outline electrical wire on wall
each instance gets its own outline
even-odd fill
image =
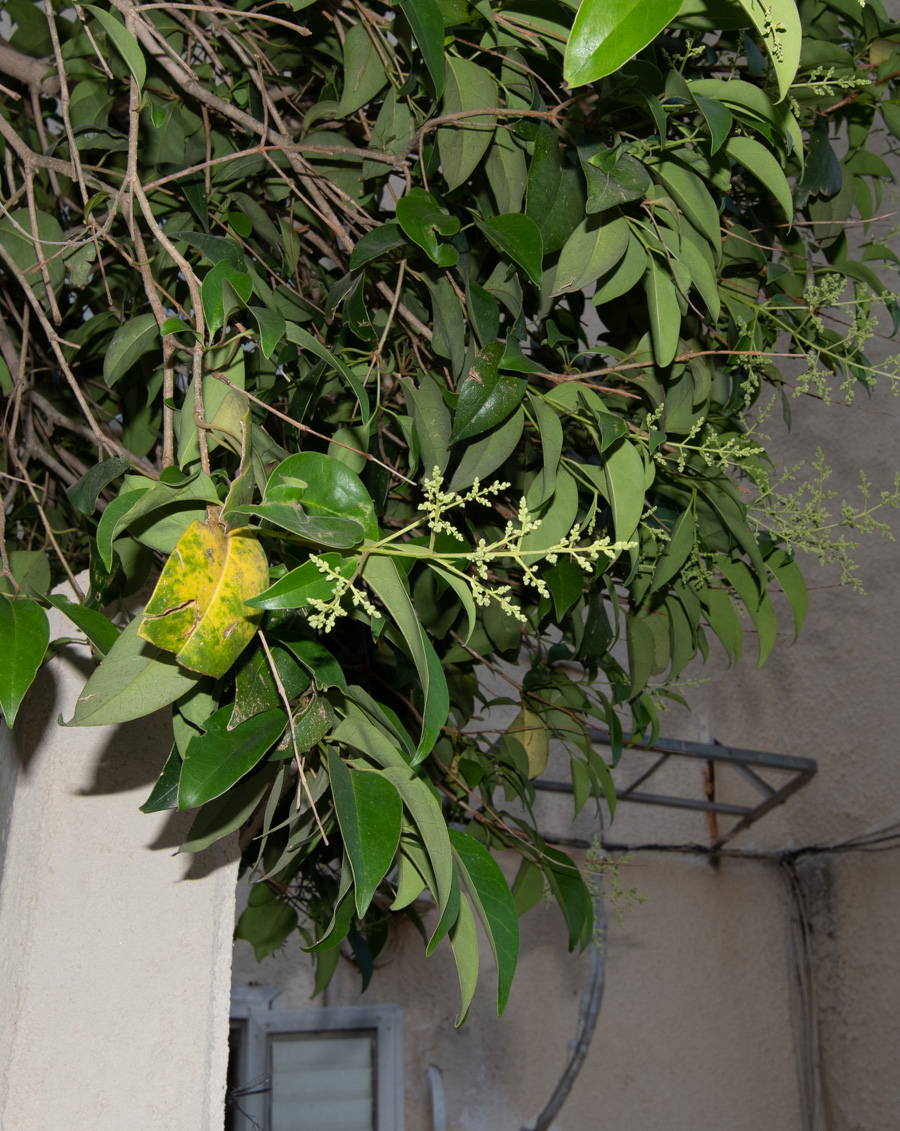
[[[795,1044],[801,1117],[804,1131],[825,1131],[826,1126],[819,1032],[819,1014],[814,936],[814,915],[808,885],[798,865],[805,858],[846,853],[883,852],[900,848],[900,821],[833,843],[816,843],[787,850],[769,851],[724,847],[719,849],[698,843],[670,845],[652,843],[614,846],[616,851],[629,853],[650,852],[705,856],[712,862],[725,858],[776,863],[787,879],[787,927],[791,985],[794,991],[790,1005]],[[568,847],[576,847],[575,842],[569,841]]]

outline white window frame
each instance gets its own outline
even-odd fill
[[[256,1131],[260,1128],[268,1129],[268,1091],[263,1088],[254,1094],[251,1085],[267,1080],[270,1072],[268,1054],[270,1036],[280,1034],[375,1030],[376,1131],[404,1131],[402,1010],[396,1005],[308,1008],[299,1010],[271,1008],[276,992],[263,987],[255,987],[232,999],[231,1021],[246,1022],[239,1060],[239,1083],[251,1087],[251,1092],[239,1098],[243,1116],[238,1115],[236,1122],[240,1131]]]

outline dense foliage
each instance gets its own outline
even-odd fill
[[[796,549],[847,558],[838,523],[873,526],[889,492],[829,518],[824,492],[779,482],[758,427],[832,387],[867,394],[880,373],[865,357],[878,306],[897,329],[900,307],[884,280],[900,260],[867,234],[890,172],[876,150],[900,139],[900,31],[876,0],[740,0],[584,0],[453,0],[130,3],[66,8],[3,0],[9,43],[0,44],[3,202],[0,211],[0,373],[5,403],[0,702],[10,725],[48,646],[46,606],[59,608],[101,659],[68,725],[119,723],[172,704],[174,746],[145,810],[198,809],[185,849],[196,852],[237,828],[257,883],[238,931],[264,955],[298,926],[325,982],[346,939],[367,979],[393,914],[409,915],[426,887],[438,908],[427,949],[448,937],[459,967],[464,1016],[478,976],[476,916],[492,946],[503,1009],[516,965],[519,915],[549,890],[564,913],[571,948],[592,938],[591,896],[574,862],[543,840],[533,815],[534,785],[555,742],[569,753],[576,812],[592,798],[614,808],[613,780],[590,730],[604,730],[613,762],[657,735],[659,705],[680,696],[678,676],[716,637],[733,661],[752,625],[762,665],[776,640],[776,590],[799,632],[807,605]],[[504,734],[481,733],[486,670],[502,672],[519,715]],[[165,563],[150,604],[128,622],[128,598]],[[489,849],[521,857],[512,892]],[[67,575],[71,597],[49,593]]]

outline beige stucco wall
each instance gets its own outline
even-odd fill
[[[172,745],[169,725],[161,714],[121,727],[65,729],[57,726],[57,716],[70,717],[90,663],[84,648],[67,647],[45,665],[22,708],[14,735],[0,722],[0,828],[8,828],[0,889],[0,1130],[15,1131],[209,1131],[221,1128],[225,1077],[231,940],[236,864],[232,845],[211,853],[200,868],[173,850],[186,830],[185,819],[138,812]],[[69,621],[51,611],[51,637],[72,635]]]

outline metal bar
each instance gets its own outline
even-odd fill
[[[733,748],[720,745],[661,739],[651,747],[636,745],[631,749],[658,756],[652,765],[619,792],[618,800],[699,812],[716,813],[737,817],[735,824],[709,848],[713,855],[739,833],[752,825],[806,784],[818,770],[814,759]],[[679,756],[731,766],[741,774],[763,798],[757,806],[733,804],[638,791],[637,787],[655,774],[667,760]],[[758,774],[751,766],[791,774],[791,778],[777,789]],[[574,792],[572,783],[536,779],[533,783],[536,789],[570,794]],[[609,735],[591,727],[590,734],[593,742],[609,746]]]
[[[809,781],[813,775],[800,773],[789,781],[779,790],[740,820],[721,838],[716,843],[715,848],[722,847],[736,835],[757,821],[778,805],[782,804],[789,797]]]
[[[818,769],[815,760],[799,756],[774,754],[766,752],[754,751],[714,744],[704,744],[671,739],[660,739],[651,747],[642,747],[636,743],[633,748],[651,752],[661,752],[705,760],[710,760],[787,770],[804,771],[813,774]],[[592,740],[605,745],[610,745],[609,735],[595,728],[590,728],[589,733]]]
[[[672,755],[667,754],[663,754],[653,765],[640,775],[633,781],[621,792],[617,791],[617,796],[620,800],[625,799],[631,794],[636,787],[645,781],[657,771]]]
[[[772,796],[777,792],[772,786],[747,766],[737,762],[730,762],[729,765],[738,772],[760,793],[767,798]]]
[[[707,812],[713,812],[745,817],[755,814],[756,810],[747,806],[734,805],[722,802],[714,802],[697,800],[666,795],[660,795],[645,793],[638,793],[619,800],[627,800],[632,802]]]

